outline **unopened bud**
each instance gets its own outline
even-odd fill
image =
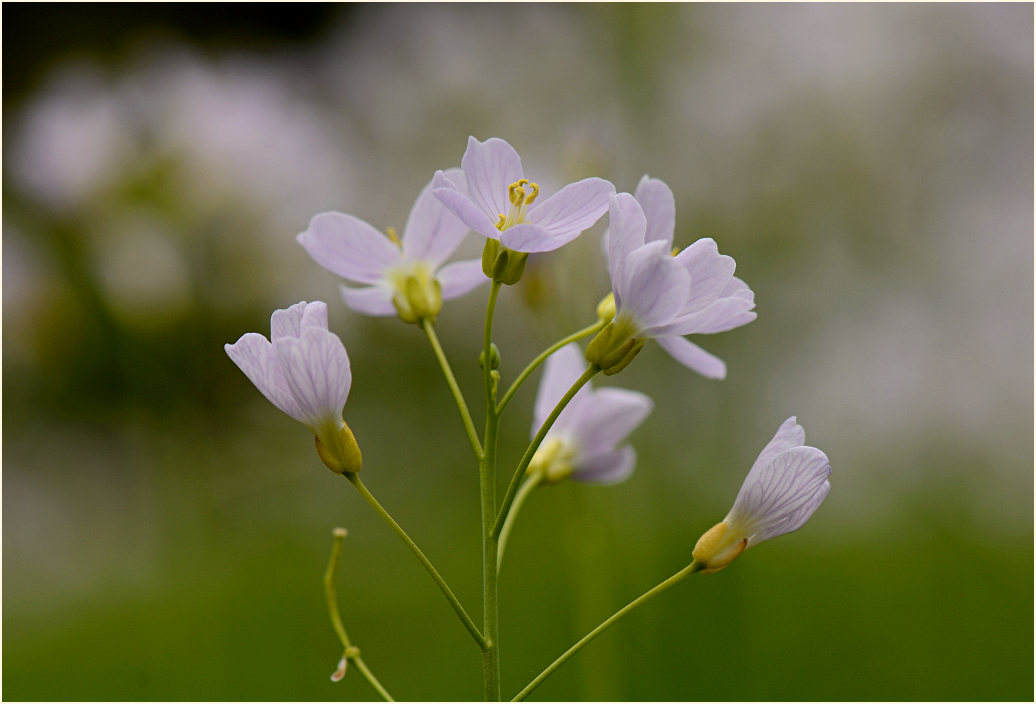
[[[601,300],[596,309],[596,313],[599,319],[603,322],[609,322],[614,318],[616,311],[615,301],[613,293],[610,293]]]
[[[495,343],[490,343],[490,369],[494,370],[499,368],[501,361],[499,349]],[[485,368],[485,353],[483,349],[479,356],[479,365],[481,368]]]
[[[323,432],[315,436],[315,444],[317,453],[323,463],[336,474],[351,474],[359,472],[362,467],[362,453],[349,426],[343,422],[339,428]]]

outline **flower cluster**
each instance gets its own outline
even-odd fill
[[[604,178],[584,178],[548,195],[524,170],[518,153],[503,139],[470,139],[458,168],[436,171],[415,200],[400,237],[391,226],[381,231],[355,216],[331,211],[316,215],[296,240],[319,265],[355,285],[341,285],[342,299],[355,312],[375,316],[393,315],[422,329],[432,346],[454,398],[478,464],[482,486],[484,603],[496,603],[496,575],[519,508],[535,488],[572,481],[611,485],[629,478],[637,459],[628,437],[651,413],[654,403],[644,393],[616,388],[595,388],[589,383],[597,373],[609,377],[624,370],[652,338],[680,364],[709,379],[724,379],[726,364],[685,337],[733,330],[756,319],[754,294],[710,237],[674,249],[676,198],[665,182],[644,175],[632,193],[618,191]],[[496,608],[487,609],[481,631],[431,563],[359,480],[362,455],[342,412],[353,380],[344,343],[329,330],[326,304],[302,302],[272,314],[270,339],[251,332],[225,347],[228,355],[275,406],[310,428],[322,463],[348,479],[419,558],[481,648],[486,698],[499,697]],[[608,213],[604,245],[611,290],[596,308],[596,322],[551,346],[531,362],[499,400],[500,354],[491,339],[495,303],[501,287],[521,281],[529,254],[555,251],[593,226]],[[792,417],[785,421],[754,463],[728,515],[696,541],[692,564],[641,597],[647,598],[690,574],[719,572],[749,547],[801,527],[829,494],[831,465],[823,451],[806,445],[803,428]],[[486,403],[486,432],[480,441],[463,395],[433,327],[446,302],[487,283],[491,285],[480,353]],[[544,368],[534,406],[531,441],[499,506],[495,499],[497,423],[513,394],[542,363]],[[332,607],[331,614],[346,650],[333,679],[342,679],[351,660],[387,699],[388,695],[359,659]],[[481,260],[449,261],[470,230],[485,239]],[[520,700],[553,669],[549,668],[518,695]],[[637,600],[598,627],[602,629],[637,604]],[[583,351],[576,343],[594,334]]]

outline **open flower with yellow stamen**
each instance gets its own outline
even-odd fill
[[[558,417],[531,461],[526,474],[538,475],[539,481],[546,484],[559,482],[569,478],[582,482],[608,484],[623,481],[633,471],[636,455],[632,447],[620,444],[647,416],[653,408],[653,401],[643,393],[617,388],[593,389],[588,383],[579,390]],[[582,374],[586,366],[578,345],[572,343],[557,351],[547,360],[535,403],[532,431],[534,436],[569,388]]]
[[[399,315],[404,321],[414,323],[424,318],[434,319],[441,309],[442,301],[458,297],[487,281],[482,272],[479,260],[461,261],[443,265],[468,232],[468,226],[452,215],[433,194],[430,182],[424,188],[413,205],[400,240],[391,228],[384,234],[365,222],[351,215],[335,212],[322,213],[313,217],[307,230],[297,235],[297,240],[318,264],[341,277],[367,286],[360,288],[341,286],[343,301],[355,311],[374,316]],[[464,174],[458,168],[449,172],[450,178],[464,183]]]
[[[520,157],[510,144],[500,138],[491,138],[482,143],[470,136],[467,148],[461,162],[466,184],[453,178],[450,173],[438,172],[433,180],[434,193],[446,206],[473,230],[511,251],[522,253],[548,252],[559,248],[593,225],[608,209],[608,196],[616,192],[611,182],[598,178],[589,178],[569,184],[551,196],[541,198],[539,185],[524,177]]]
[[[747,476],[730,511],[722,522],[715,525],[698,540],[693,551],[694,560],[705,567],[704,573],[716,572],[726,566],[745,550],[764,541],[796,530],[802,526],[826,498],[830,490],[829,476],[832,468],[826,454],[817,448],[804,445],[805,432],[793,416],[786,420],[760,454]]]

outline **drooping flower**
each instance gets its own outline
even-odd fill
[[[377,316],[397,314],[406,322],[417,322],[424,318],[434,319],[441,309],[442,301],[458,297],[488,280],[482,273],[479,260],[468,260],[442,265],[459,245],[469,228],[449,212],[433,194],[430,182],[423,189],[412,207],[401,240],[390,227],[386,236],[367,223],[351,215],[335,212],[320,213],[311,219],[308,229],[297,236],[297,240],[318,264],[341,277],[367,286],[356,288],[341,285],[342,298],[348,306],[359,313]],[[458,168],[449,172],[450,178],[464,184],[464,174]]]
[[[520,254],[552,251],[569,242],[595,223],[607,209],[607,198],[616,191],[611,183],[599,178],[588,178],[569,184],[551,196],[540,199],[540,185],[524,177],[520,157],[510,144],[500,138],[491,138],[482,143],[471,136],[461,164],[466,183],[458,181],[449,173],[437,172],[433,181],[435,195],[470,228],[487,238],[487,251],[496,247],[491,256],[484,254],[484,268],[501,267],[501,249]],[[510,265],[524,267],[525,258],[518,255]]]
[[[771,538],[797,530],[803,525],[826,498],[830,490],[829,478],[831,467],[827,455],[817,448],[804,445],[805,432],[793,416],[786,420],[760,454],[747,476],[730,511],[722,522],[715,525],[699,539],[693,551],[694,560],[705,567],[704,573],[716,572],[727,565],[745,550]]]
[[[558,417],[531,461],[527,474],[540,476],[542,483],[556,483],[568,478],[584,482],[608,484],[624,480],[632,472],[636,457],[633,447],[619,444],[651,413],[654,404],[649,397],[639,392],[613,388],[593,389],[588,383],[578,391]],[[577,344],[573,343],[560,349],[547,360],[535,404],[532,431],[534,435],[563,396],[584,371],[585,362]]]
[[[659,285],[675,286],[676,276],[654,281],[654,269],[667,269],[659,261],[662,254],[671,252],[675,217],[675,203],[672,192],[664,182],[643,176],[632,198],[625,194],[611,207],[608,240],[608,259],[615,302],[615,320],[635,330],[631,337],[654,337],[665,350],[679,362],[707,377],[721,379],[727,374],[724,362],[683,337],[688,334],[706,334],[726,331],[754,320],[754,294],[743,281],[733,275],[736,265],[731,257],[719,254],[716,244],[711,238],[700,239],[671,258],[689,275],[686,294],[678,305],[676,291],[668,291],[673,295],[664,299],[659,297]],[[639,268],[631,265],[631,261],[639,264]],[[627,319],[619,319],[624,312]]]
[[[351,386],[351,368],[345,348],[338,336],[329,331],[326,304],[319,301],[308,303],[304,301],[287,308],[275,311],[271,317],[271,340],[258,333],[245,333],[236,343],[224,345],[226,352],[266,398],[286,414],[308,426],[315,436],[317,451],[325,465],[337,473],[356,473],[362,466],[362,457],[352,432],[341,417]]]

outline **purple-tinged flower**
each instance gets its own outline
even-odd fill
[[[307,229],[295,238],[318,264],[339,276],[367,286],[359,288],[340,286],[343,299],[352,310],[368,315],[383,316],[398,314],[405,322],[417,322],[423,318],[433,319],[441,309],[442,301],[458,297],[487,281],[482,273],[479,259],[443,264],[459,245],[469,228],[452,215],[433,194],[430,182],[424,188],[413,205],[400,240],[390,227],[386,236],[367,223],[353,216],[336,212],[321,213],[313,217]],[[464,184],[464,173],[458,169],[449,171],[449,178]]]
[[[558,248],[572,240],[596,222],[606,212],[608,196],[616,191],[609,181],[598,178],[588,178],[568,185],[549,197],[539,199],[540,186],[524,177],[520,157],[510,144],[500,138],[491,138],[482,143],[470,136],[461,164],[467,184],[456,181],[449,173],[438,172],[433,180],[434,194],[471,229],[491,240],[497,240],[506,249],[521,253],[547,252]]]
[[[632,473],[636,457],[633,447],[619,444],[648,416],[654,406],[652,400],[642,393],[614,388],[592,389],[588,383],[577,392],[556,420],[529,465],[528,474],[538,475],[543,483],[556,483],[568,478],[584,482],[608,484],[622,481]],[[585,366],[578,344],[572,343],[560,349],[547,360],[535,404],[532,431],[534,435],[570,387],[583,373]]]
[[[831,467],[827,455],[817,448],[804,445],[805,432],[793,416],[785,421],[757,458],[746,478],[732,508],[723,521],[715,525],[699,539],[693,551],[694,560],[705,567],[704,573],[716,572],[726,566],[743,551],[761,542],[798,529],[806,522],[827,496],[830,490],[829,478]]]
[[[670,259],[690,277],[686,280],[673,274],[671,265],[664,265],[661,261],[672,249],[675,209],[673,194],[664,182],[644,176],[633,195],[620,194],[611,202],[609,211],[608,260],[615,304],[615,319],[630,338],[644,339],[653,336],[669,354],[689,368],[709,378],[723,379],[727,373],[724,362],[683,337],[688,334],[706,334],[726,331],[755,320],[754,294],[743,281],[733,275],[736,265],[731,257],[719,254],[716,244],[711,238],[700,239]],[[686,287],[682,295],[674,286]]]
[[[306,425],[315,434],[317,451],[325,465],[337,473],[357,473],[362,465],[362,456],[351,431],[341,416],[351,387],[351,368],[345,348],[338,336],[329,331],[326,303],[318,301],[309,304],[304,301],[287,308],[275,311],[271,317],[271,340],[257,333],[245,333],[236,343],[225,345],[225,351],[267,399],[288,415]]]

